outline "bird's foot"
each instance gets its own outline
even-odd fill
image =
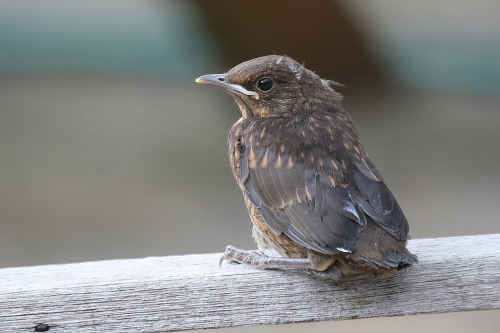
[[[272,257],[267,256],[263,252],[256,250],[242,250],[229,245],[226,249],[219,263],[220,266],[224,260],[244,264],[255,268],[266,269],[313,269],[310,260],[306,258],[294,258]]]
[[[262,252],[258,250],[245,250],[236,248],[231,245],[228,245],[224,253],[219,262],[220,267],[224,261],[229,261],[229,262],[245,264],[250,266],[257,267],[259,261],[260,261],[267,256]]]

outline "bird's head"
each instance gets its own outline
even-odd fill
[[[270,116],[281,117],[322,110],[331,111],[340,107],[342,96],[330,87],[334,82],[322,79],[317,75],[289,57],[283,56],[270,55],[250,60],[240,64],[223,74],[212,74],[204,75],[196,79],[197,83],[210,85],[221,88],[234,98],[240,109],[244,118],[253,117],[266,117]]]

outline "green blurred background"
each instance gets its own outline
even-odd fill
[[[449,0],[402,2],[396,0],[320,1],[136,1],[126,0],[73,2],[53,0],[35,2],[7,0],[0,2],[0,267],[36,265],[82,261],[222,251],[228,243],[245,248],[254,248],[250,223],[241,196],[229,170],[226,151],[227,131],[240,115],[231,98],[217,91],[196,85],[193,80],[201,74],[222,72],[247,59],[268,54],[287,54],[322,76],[347,85],[337,90],[345,95],[344,107],[353,115],[366,149],[380,170],[409,218],[413,238],[500,233],[496,212],[500,199],[500,2],[491,0],[469,1]],[[491,311],[281,326],[250,327],[230,329],[241,332],[300,332],[304,330],[355,332],[368,329],[372,332],[498,332],[498,311]]]

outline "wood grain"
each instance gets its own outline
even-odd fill
[[[276,324],[449,312],[475,310],[500,309],[500,234],[489,235],[411,240],[408,248],[419,257],[420,263],[386,277],[358,276],[336,282],[315,278],[298,271],[263,271],[235,264],[225,264],[219,269],[220,253],[55,265],[0,269],[0,332],[33,332],[38,323],[48,324],[51,332],[165,332],[191,329],[228,327],[246,325]]]

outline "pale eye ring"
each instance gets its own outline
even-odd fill
[[[260,79],[259,79],[257,83],[257,87],[262,91],[264,92],[268,91],[273,87],[274,83],[272,79],[268,77],[264,77]]]

